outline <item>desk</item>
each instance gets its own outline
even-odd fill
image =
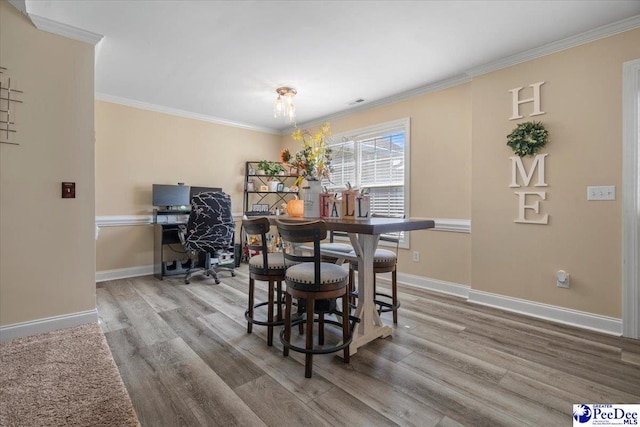
[[[180,260],[176,260],[169,266],[164,259],[164,246],[172,244],[181,245],[178,229],[180,225],[186,225],[189,217],[189,212],[181,211],[171,211],[163,212],[155,210],[154,213],[154,273],[155,277],[161,280],[166,276],[185,274],[187,269],[182,266]]]
[[[422,220],[387,218],[372,218],[365,220],[321,218],[327,225],[328,230],[347,232],[358,257],[358,304],[355,315],[361,319],[355,330],[350,348],[350,354],[355,354],[358,348],[377,338],[389,336],[392,328],[383,324],[378,313],[374,302],[373,287],[374,274],[373,269],[373,260],[376,248],[381,234],[404,231],[419,230],[433,228],[435,224],[433,220]],[[314,219],[300,217],[300,221],[313,221]],[[275,225],[277,217],[269,218],[271,223]],[[287,216],[281,216],[282,219],[294,220]]]

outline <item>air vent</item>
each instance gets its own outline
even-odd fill
[[[358,99],[357,99],[353,101],[348,103],[348,105],[354,105],[364,102],[365,100],[361,98],[360,98]]]

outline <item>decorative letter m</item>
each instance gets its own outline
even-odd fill
[[[521,157],[513,156],[515,157],[510,157],[512,164],[512,177],[510,187],[521,187],[517,182],[517,171],[525,187],[529,185],[537,166],[538,168],[538,172],[537,183],[533,186],[538,187],[546,187],[545,178],[545,158],[548,154],[548,153],[536,155],[528,173],[526,173]]]

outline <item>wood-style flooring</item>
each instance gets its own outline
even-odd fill
[[[196,275],[188,286],[178,278],[161,281],[149,276],[103,282],[97,284],[97,304],[102,327],[142,426],[328,426],[572,426],[572,403],[640,403],[640,341],[620,338],[569,327],[467,303],[460,298],[399,286],[402,307],[391,337],[377,340],[360,349],[346,365],[336,354],[314,356],[313,379],[304,378],[304,357],[294,352],[283,358],[277,327],[272,348],[266,346],[266,327],[254,326],[252,334],[247,334],[244,316],[247,303],[248,276],[245,265],[233,279],[221,271],[222,284],[214,285],[212,280]],[[256,298],[265,300],[265,283],[257,282]],[[382,317],[391,326],[390,312]]]

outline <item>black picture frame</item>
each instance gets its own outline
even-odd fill
[[[284,183],[278,183],[277,186],[277,191],[279,192],[283,192],[284,190]]]

